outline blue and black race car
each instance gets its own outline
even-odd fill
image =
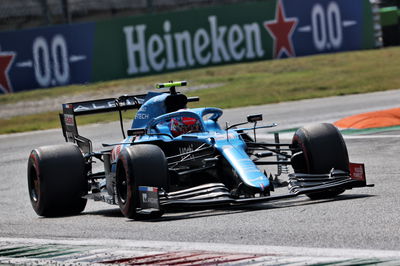
[[[165,90],[141,95],[125,95],[121,97],[63,104],[63,112],[60,118],[66,144],[39,147],[31,152],[28,164],[28,182],[30,199],[35,212],[41,216],[75,215],[83,211],[88,199],[118,205],[124,216],[134,219],[160,217],[167,209],[190,207],[204,207],[253,203],[293,197],[304,194],[313,199],[334,197],[351,188],[367,186],[364,165],[350,163],[345,143],[341,134],[333,125],[325,123],[302,127],[295,132],[291,143],[281,143],[276,132],[274,142],[257,141],[257,129],[276,127],[276,124],[258,125],[263,115],[249,115],[243,123],[222,126],[217,122],[224,112],[217,108],[186,108],[189,102],[200,101],[198,97],[188,97],[176,91],[176,86],[185,86],[186,81],[158,84],[157,88]],[[104,150],[93,152],[91,141],[78,133],[76,116],[106,112],[119,111],[123,140],[119,143],[103,144]],[[130,109],[138,109],[130,129],[124,130],[121,112]],[[288,186],[288,193],[271,195],[277,186]],[[93,172],[92,163],[101,161],[105,171]],[[273,174],[269,169],[272,164],[278,168]],[[287,181],[279,177],[283,174],[287,175]],[[287,172],[290,165],[294,173]]]

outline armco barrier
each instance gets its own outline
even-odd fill
[[[183,69],[250,61],[301,56],[306,55],[373,48],[375,44],[372,10],[369,0],[268,0],[257,2],[236,4],[153,15],[121,18],[99,22],[69,25],[0,33],[0,90],[5,93],[77,83],[82,83],[139,76]]]

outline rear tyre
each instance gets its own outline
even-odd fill
[[[297,130],[293,138],[292,143],[294,150],[292,158],[292,164],[296,173],[321,174],[329,173],[332,168],[344,171],[349,171],[349,161],[347,147],[341,134],[337,128],[331,124],[325,123],[320,124],[316,124],[303,127]],[[342,189],[333,189],[328,191],[306,194],[309,198],[313,199],[330,198],[339,195],[345,191]]]
[[[154,212],[150,215],[143,215],[138,213],[139,201],[138,186],[147,186],[168,189],[168,185],[167,162],[163,151],[158,146],[149,144],[142,144],[140,145],[135,145],[122,150],[118,158],[116,177],[116,192],[119,206],[122,213],[125,217],[132,219],[141,219],[158,218],[163,215],[163,211]]]
[[[87,194],[88,187],[85,175],[85,162],[82,154],[80,150],[77,146],[70,144],[65,144],[61,145],[45,146],[33,150],[29,156],[28,165],[28,186],[31,203],[33,208],[38,215],[48,217],[74,215],[81,213],[85,208],[87,200],[81,197]]]

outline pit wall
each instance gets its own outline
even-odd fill
[[[27,30],[0,32],[0,92],[7,93],[79,83],[85,83],[140,76],[179,70],[251,61],[275,59],[354,50],[370,49],[376,47],[376,39],[373,20],[372,7],[369,0],[266,0],[255,2],[243,3],[141,16],[133,16],[88,23],[36,28]]]

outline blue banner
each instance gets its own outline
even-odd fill
[[[0,90],[4,93],[8,93],[37,88],[44,88],[77,83],[85,83],[91,81],[93,39],[95,23],[86,23],[84,24],[66,25],[36,29],[5,32],[0,33]]]
[[[358,49],[362,49],[362,37],[364,24],[363,19],[364,6],[359,1],[357,5],[354,1],[310,0],[303,0],[300,2],[297,0],[284,0],[285,8],[287,19],[291,19],[297,23],[296,30],[294,31],[292,39],[296,49],[296,56],[301,56],[314,54],[354,50]]]

